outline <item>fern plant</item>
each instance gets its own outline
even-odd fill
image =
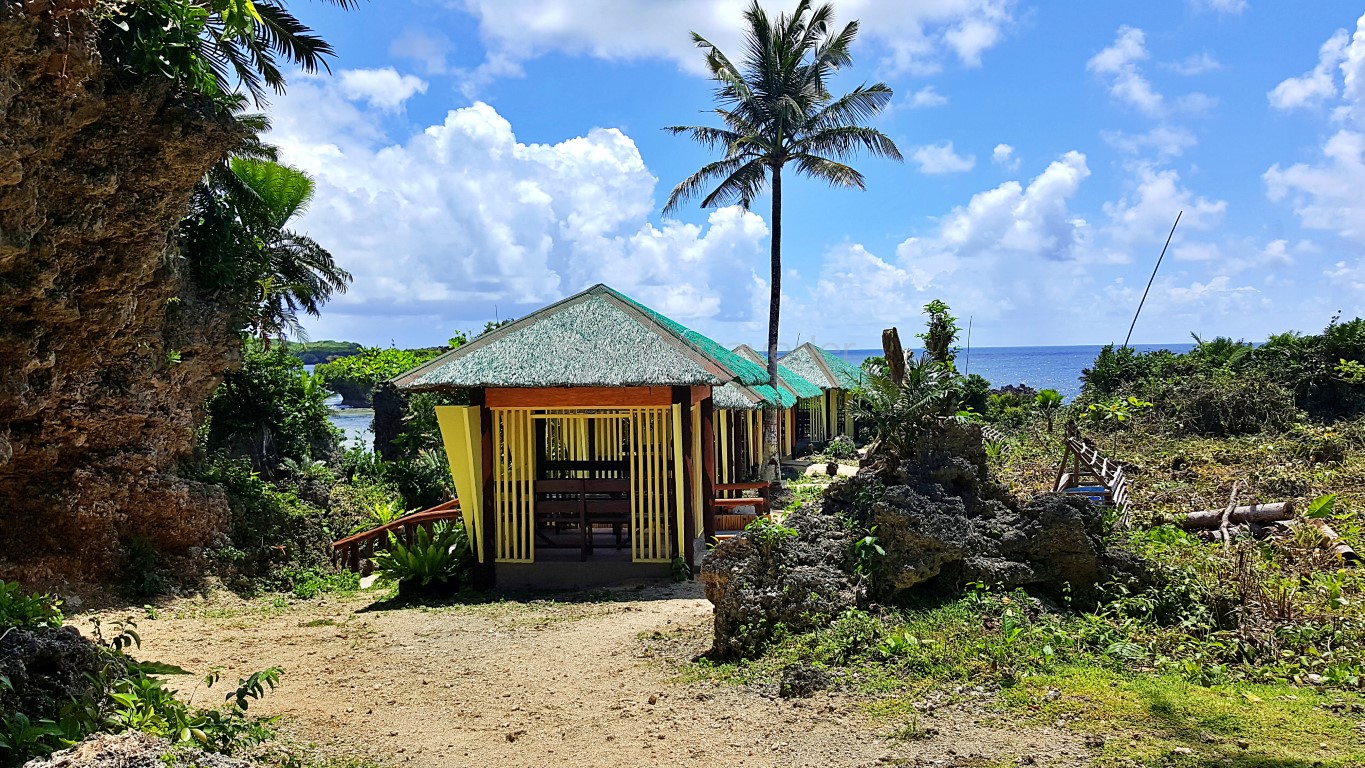
[[[394,533],[389,533],[389,549],[377,554],[375,560],[376,569],[387,577],[399,582],[415,582],[428,587],[433,581],[444,583],[460,576],[468,560],[469,544],[463,525],[457,522],[453,524],[442,521],[433,525],[430,531],[425,527],[418,527],[411,545],[404,544]]]

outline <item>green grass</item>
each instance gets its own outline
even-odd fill
[[[1283,685],[1240,684],[1203,687],[1170,675],[1121,673],[1092,666],[1069,666],[1047,675],[1029,677],[999,693],[998,708],[1005,720],[1036,725],[1051,724],[1064,717],[1070,730],[1101,735],[1106,739],[1096,764],[1102,765],[1156,764],[1199,766],[1214,764],[1249,768],[1277,766],[1351,766],[1365,763],[1365,746],[1362,742],[1365,702],[1360,694]],[[1180,748],[1191,750],[1188,755],[1175,751]]]

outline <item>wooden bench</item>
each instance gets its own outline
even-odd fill
[[[592,530],[595,525],[611,525],[617,549],[623,549],[623,532],[630,520],[629,480],[622,479],[572,478],[564,479],[538,480],[535,485],[536,498],[534,511],[537,533],[551,547],[554,543],[543,534],[542,526],[553,526],[557,530],[562,526],[572,525],[578,527],[582,561],[593,552]]]
[[[713,510],[716,530],[741,530],[759,516],[767,516],[770,512],[770,484],[765,482],[716,484],[714,487],[717,496],[713,500]],[[753,513],[739,513],[735,510],[745,507],[754,507]],[[756,496],[747,497],[738,495],[750,490],[758,492]]]

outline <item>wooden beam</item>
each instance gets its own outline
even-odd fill
[[[700,403],[701,413],[701,433],[699,437],[702,443],[702,477],[703,531],[704,541],[709,544],[715,538],[715,511],[714,507],[715,491],[716,458],[713,419],[714,415],[713,401],[710,397]]]
[[[651,406],[669,406],[672,402],[672,387],[567,387],[563,388],[489,388],[486,392],[486,403],[488,408],[605,408]]]
[[[690,388],[676,387],[673,394],[675,399],[681,406],[684,414],[681,439],[683,451],[683,466],[676,470],[684,472],[685,487],[684,502],[685,508],[683,538],[685,548],[681,555],[691,570],[695,567],[694,559],[695,555],[696,521],[693,512],[696,504],[694,474],[697,470],[693,465],[693,422],[691,410],[693,397],[697,387]]]
[[[481,479],[483,490],[482,528],[483,562],[477,565],[474,581],[477,589],[487,590],[496,587],[496,555],[497,525],[495,505],[496,484],[494,480],[494,465],[492,423],[492,413],[486,406],[480,409],[480,435],[482,446],[482,456]]]
[[[709,385],[695,385],[690,388],[690,404],[698,404],[707,398],[711,397],[713,388]]]

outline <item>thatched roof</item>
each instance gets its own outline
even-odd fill
[[[860,369],[851,365],[838,356],[808,342],[799,346],[780,358],[781,363],[822,389],[853,389],[860,386],[863,374]]]
[[[607,287],[599,284],[475,339],[393,380],[400,389],[419,391],[472,387],[666,386],[709,385],[719,387],[731,381],[761,388],[767,380],[766,370],[715,342]]]
[[[820,397],[822,393],[822,389],[779,362],[778,369],[779,384],[796,398],[801,399]],[[766,363],[756,350],[746,344],[742,344],[732,350],[736,354],[766,368]]]

